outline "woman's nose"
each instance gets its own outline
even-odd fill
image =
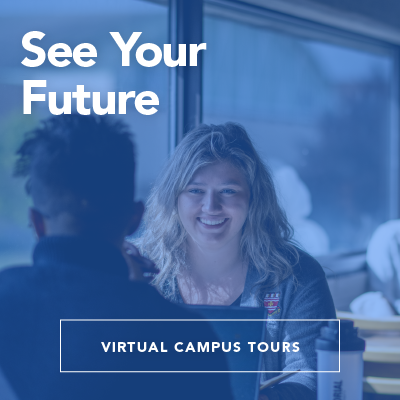
[[[210,214],[215,213],[221,211],[222,207],[218,194],[217,194],[213,192],[209,192],[204,195],[203,199],[203,203],[202,210]]]

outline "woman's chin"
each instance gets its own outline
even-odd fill
[[[229,241],[226,235],[220,234],[210,234],[206,235],[202,234],[203,235],[199,235],[196,239],[195,242],[203,248],[216,250],[223,247]]]

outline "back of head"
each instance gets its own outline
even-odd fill
[[[27,190],[32,197],[35,208],[47,218],[51,220],[63,213],[73,217],[81,232],[114,235],[120,235],[124,229],[124,225],[133,205],[135,164],[134,149],[127,126],[121,122],[104,116],[85,116],[74,114],[54,117],[47,119],[36,129],[27,133],[24,141],[17,153],[19,157],[16,163],[15,175],[28,177]]]

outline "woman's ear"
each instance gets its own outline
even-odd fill
[[[30,208],[29,211],[29,218],[38,239],[42,238],[42,237],[46,236],[46,229],[45,218],[39,211],[34,208]]]
[[[140,224],[144,211],[144,207],[143,203],[141,201],[133,203],[133,207],[130,224],[129,225],[128,232],[127,236],[131,235],[136,231]]]

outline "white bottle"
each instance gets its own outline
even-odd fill
[[[340,323],[340,365],[339,362],[339,321],[329,321],[328,326],[321,328],[321,336],[316,340],[317,362],[318,378],[318,400],[362,400],[363,384],[363,353],[365,350],[365,341],[357,336],[357,329],[353,325],[353,321],[343,320]],[[341,372],[321,372],[324,371],[340,371]]]

